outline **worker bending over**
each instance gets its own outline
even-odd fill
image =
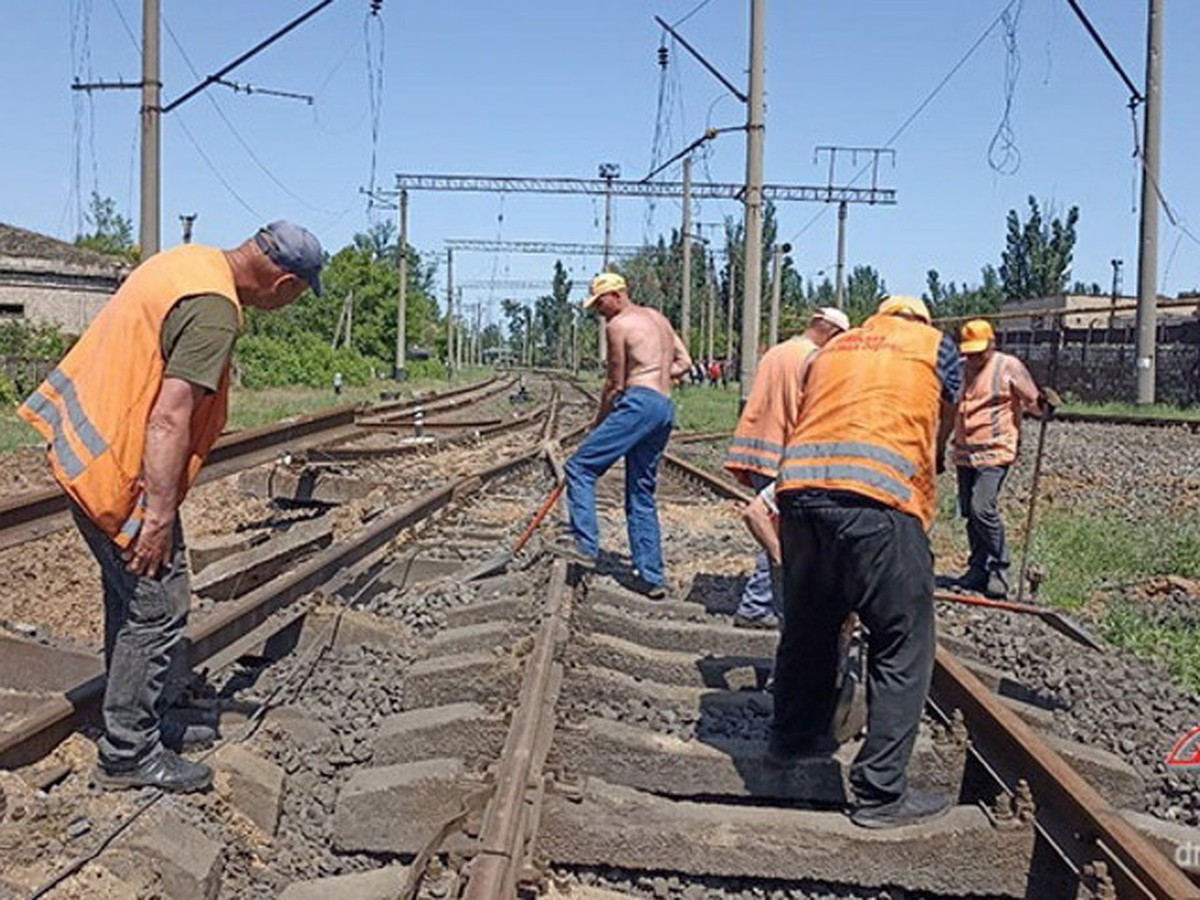
[[[774,671],[774,715],[766,762],[777,767],[829,751],[831,721],[835,710],[840,631],[848,614],[856,611],[867,631],[869,708],[866,739],[851,767],[852,821],[864,827],[891,827],[930,818],[947,810],[948,799],[910,789],[906,776],[932,673],[935,645],[932,556],[927,533],[935,514],[935,466],[958,400],[962,376],[958,352],[952,340],[931,326],[927,306],[917,298],[890,296],[864,324],[829,342],[809,363],[797,426],[787,440],[777,487],[784,575],[785,618]]]
[[[1048,411],[1046,395],[1039,390],[1025,365],[1016,357],[996,351],[993,327],[983,319],[968,321],[962,328],[959,348],[964,358],[964,389],[955,418],[953,459],[957,469],[959,509],[966,521],[970,552],[967,571],[955,581],[957,587],[995,598],[1007,597],[1009,588],[1007,576],[1010,560],[997,496],[1018,453],[1022,412],[1043,415]]]
[[[591,432],[565,466],[571,527],[577,551],[585,564],[594,564],[600,548],[595,495],[596,481],[621,457],[625,462],[625,504],[628,538],[637,590],[656,600],[665,596],[665,576],[655,495],[658,466],[673,426],[674,408],[670,395],[671,382],[691,369],[691,357],[666,318],[660,312],[632,303],[623,276],[604,272],[592,280],[590,295],[583,301],[583,309],[591,309],[606,320],[607,373]]]
[[[845,313],[835,308],[821,307],[814,312],[805,331],[770,348],[760,360],[751,391],[736,427],[724,465],[731,474],[758,494],[777,477],[785,439],[794,426],[800,403],[804,368],[810,356],[832,338],[849,328],[849,321]],[[773,628],[778,627],[781,603],[771,586],[779,581],[773,574],[768,554],[759,552],[755,570],[745,585],[732,621],[736,627]]]

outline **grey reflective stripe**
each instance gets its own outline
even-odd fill
[[[793,480],[826,482],[835,480],[857,482],[882,491],[902,503],[908,502],[912,497],[911,487],[877,470],[858,465],[835,463],[809,462],[792,462],[784,466],[780,475],[780,481],[785,483]]]
[[[777,471],[777,466],[775,461],[768,461],[758,457],[730,452],[726,457],[726,464],[740,464],[753,467],[762,468],[772,471]]]
[[[79,439],[93,457],[101,455],[108,449],[108,444],[96,430],[81,405],[72,380],[60,370],[56,368],[50,372],[46,380],[62,397],[69,421]]]
[[[83,474],[85,466],[71,446],[64,432],[62,417],[54,403],[43,394],[36,392],[25,402],[26,408],[35,415],[43,419],[52,429],[53,437],[51,443],[53,452],[61,467],[69,478],[76,478]]]
[[[742,437],[734,436],[731,442],[731,447],[756,451],[760,451],[779,455],[784,452],[784,448],[782,444],[757,438],[749,437]]]
[[[146,504],[144,492],[140,497],[134,512],[125,522],[120,529],[120,536],[132,539],[139,533],[143,520],[139,513],[145,510]]]
[[[784,460],[835,457],[857,457],[884,464],[894,469],[908,479],[916,476],[917,468],[914,464],[896,452],[884,447],[864,442],[845,441],[841,442],[809,443],[799,444],[788,447],[784,454]]]

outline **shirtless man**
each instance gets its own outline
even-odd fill
[[[577,549],[586,562],[594,562],[599,552],[599,533],[596,512],[595,484],[620,457],[625,459],[627,530],[637,589],[654,600],[666,596],[660,534],[655,498],[658,465],[673,426],[674,407],[670,397],[671,382],[691,369],[691,357],[666,318],[657,311],[632,303],[623,276],[604,272],[592,281],[591,293],[582,306],[595,311],[607,321],[606,334],[608,358],[606,380],[590,434],[565,466],[571,526]]]

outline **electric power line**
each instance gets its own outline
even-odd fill
[[[712,1],[710,0],[702,0],[698,4],[682,17],[673,23],[672,27],[677,28],[700,11]]]
[[[176,116],[172,119],[177,122],[185,135],[198,154],[208,167],[212,173],[241,206],[251,214],[254,218],[262,220],[266,218],[251,206],[233,187],[216,166],[187,126],[181,116]]]

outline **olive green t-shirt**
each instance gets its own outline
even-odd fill
[[[235,305],[228,299],[216,294],[203,294],[185,298],[178,302],[167,315],[161,330],[161,351],[166,363],[164,376],[182,379],[211,391],[218,388],[223,373],[230,360],[239,325],[238,315]]]

